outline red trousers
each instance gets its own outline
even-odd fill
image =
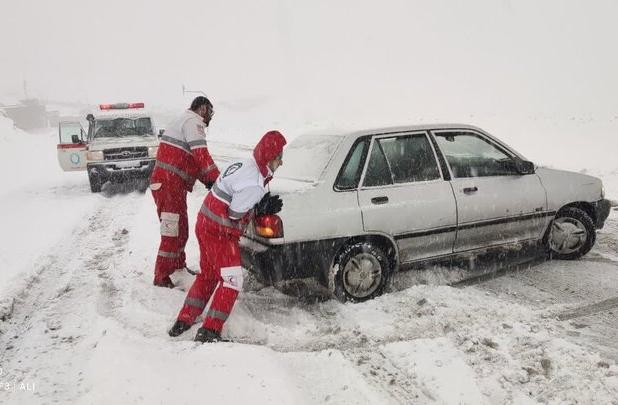
[[[239,238],[224,231],[219,231],[212,221],[200,214],[197,219],[196,232],[200,248],[200,271],[188,293],[177,319],[192,325],[198,316],[202,314],[208,303],[212,299],[202,326],[220,333],[226,320],[231,312],[239,292],[242,288],[243,278],[240,255]]]
[[[155,284],[160,283],[167,277],[168,277],[176,270],[186,267],[186,261],[184,249],[188,239],[188,229],[187,206],[186,199],[187,195],[187,191],[183,182],[179,181],[169,181],[162,183],[155,183],[151,184],[151,189],[157,209],[157,213],[160,221],[160,229],[161,239],[155,265],[155,271],[154,280]]]

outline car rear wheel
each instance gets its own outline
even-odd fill
[[[350,300],[356,302],[366,301],[375,297],[381,295],[390,277],[392,271],[392,267],[389,259],[380,248],[368,242],[361,242],[348,245],[338,257],[339,270],[335,276],[335,294],[339,300],[343,301]]]
[[[594,244],[596,239],[596,232],[592,218],[584,211],[575,207],[570,207],[559,211],[550,226],[548,238],[548,247],[552,258],[564,260],[569,260],[578,259],[590,251]]]

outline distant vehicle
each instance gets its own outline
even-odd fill
[[[311,135],[299,137],[284,150],[283,163],[270,185],[273,192],[282,191],[283,209],[278,215],[259,218],[247,231],[241,242],[243,260],[246,266],[266,283],[299,278],[315,277],[341,298],[363,301],[379,295],[393,272],[424,261],[476,254],[495,248],[516,247],[530,242],[543,244],[557,259],[576,259],[587,253],[595,243],[596,229],[602,228],[609,213],[610,203],[604,197],[602,182],[597,178],[581,174],[537,167],[507,145],[478,128],[465,125],[438,125],[390,128],[339,135]]]
[[[144,109],[144,103],[118,103],[114,104],[101,104],[97,112],[86,117],[88,124],[87,133],[79,122],[59,122],[59,142],[57,150],[59,164],[64,171],[87,171],[92,193],[100,192],[102,187],[107,181],[120,182],[136,178],[148,178],[154,167],[159,141],[154,132],[153,118]]]

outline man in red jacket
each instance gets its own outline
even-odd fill
[[[214,113],[212,103],[205,97],[201,96],[194,99],[189,109],[170,124],[161,138],[155,166],[150,181],[150,187],[155,201],[160,222],[161,240],[155,264],[154,286],[174,288],[170,276],[174,271],[186,268],[184,248],[188,239],[187,192],[191,192],[197,178],[209,189],[220,173],[208,150],[206,140],[206,130]]]
[[[277,196],[271,196],[266,190],[266,185],[277,168],[282,165],[282,151],[286,141],[282,134],[277,131],[270,131],[264,135],[254,149],[252,158],[236,162],[228,166],[218,178],[206,197],[198,215],[196,231],[200,247],[200,272],[193,283],[175,323],[168,332],[170,336],[177,336],[189,329],[204,310],[212,296],[212,300],[202,326],[198,329],[195,340],[202,342],[211,342],[220,340],[222,327],[230,313],[243,284],[243,272],[240,255],[239,240],[247,223],[255,216],[276,214],[282,207],[282,200]]]

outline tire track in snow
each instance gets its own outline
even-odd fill
[[[564,312],[558,315],[558,320],[568,320],[585,316],[599,313],[600,312],[607,311],[612,309],[618,307],[618,297],[614,297],[603,301],[580,307],[574,309],[569,311]]]
[[[418,382],[414,376],[399,368],[388,356],[384,354],[379,345],[375,344],[371,344],[364,347],[353,349],[349,349],[342,352],[345,358],[349,360],[363,376],[367,382],[400,404],[427,403],[435,402],[435,399],[429,391]]]
[[[258,294],[248,294],[242,297],[240,301],[244,311],[249,312],[251,317],[266,322],[272,321],[271,317],[275,312],[285,317],[293,317],[298,310],[302,311],[299,317],[309,316],[318,326],[309,341],[302,342],[281,340],[273,342],[247,337],[235,337],[231,339],[236,343],[263,345],[277,352],[288,353],[339,351],[352,367],[357,370],[366,383],[382,394],[383,398],[390,398],[394,403],[403,404],[436,402],[431,392],[422,385],[415,376],[401,369],[383,352],[382,347],[390,343],[412,340],[420,335],[426,337],[432,333],[431,331],[420,332],[413,329],[389,338],[371,338],[364,334],[360,326],[353,324],[342,327],[338,313],[325,309],[320,305],[303,303],[289,296],[263,297]]]
[[[1,326],[0,346],[7,348],[1,354],[0,363],[5,371],[4,382],[35,382],[37,388],[35,392],[5,392],[0,395],[15,403],[36,403],[73,402],[89,389],[83,384],[83,370],[88,356],[98,337],[91,334],[96,316],[110,316],[116,304],[114,287],[105,272],[113,266],[116,255],[124,249],[126,240],[115,224],[122,214],[129,214],[136,209],[135,204],[127,203],[127,196],[118,196],[104,199],[80,229],[76,230],[72,236],[61,242],[54,249],[55,253],[49,256],[16,300],[10,318]]]
[[[549,310],[548,315],[564,322],[566,333],[570,339],[615,360],[618,360],[618,326],[615,321],[618,303],[618,263],[615,249],[618,245],[618,218],[612,214],[608,219],[603,230],[598,231],[597,242],[592,251],[579,260],[569,261],[548,261],[537,266],[506,274],[498,280],[480,280],[479,288],[496,292],[501,296],[539,308]]]

